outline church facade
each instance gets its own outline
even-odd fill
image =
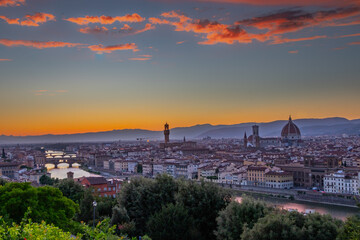
[[[288,123],[282,128],[281,137],[266,138],[260,137],[259,132],[259,125],[252,125],[252,134],[248,138],[245,131],[244,138],[244,148],[250,147],[259,148],[272,147],[270,146],[277,147],[281,146],[286,147],[295,147],[300,146],[302,142],[301,137],[301,133],[298,127],[292,120],[290,115]]]

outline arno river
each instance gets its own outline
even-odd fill
[[[304,212],[308,209],[312,209],[319,213],[324,214],[329,214],[335,217],[343,220],[347,217],[356,214],[360,214],[360,209],[351,207],[339,206],[323,204],[319,203],[305,202],[291,200],[269,197],[261,197],[261,199],[268,203],[277,207],[289,210],[293,209],[299,212]],[[47,165],[48,170],[51,174],[51,178],[56,178],[63,179],[67,177],[67,172],[71,171],[74,173],[74,177],[77,178],[84,176],[90,176],[95,175],[78,168],[78,164],[73,164],[74,167],[68,169],[68,164],[64,163],[59,164],[57,169],[54,169],[52,164]],[[60,151],[48,151],[45,153],[61,157],[64,153]],[[237,201],[241,201],[241,197],[237,197]]]
[[[71,171],[72,172],[74,173],[74,178],[77,178],[85,176],[92,176],[95,174],[92,174],[79,168],[80,164],[73,164],[73,168],[68,168],[68,164],[64,163],[60,163],[56,169],[55,169],[53,164],[46,164],[46,166],[51,175],[52,178],[56,178],[63,179],[67,177],[67,172]],[[75,157],[77,155],[73,154],[67,154],[62,151],[57,151],[47,150],[46,153],[47,156],[52,156],[55,158],[67,158],[71,156]]]
[[[314,211],[323,214],[329,214],[334,217],[340,219],[345,220],[349,216],[356,214],[360,214],[360,208],[341,206],[331,205],[319,203],[307,202],[299,201],[284,199],[269,197],[260,197],[260,199],[271,205],[288,210],[295,210],[299,212],[306,213],[304,212],[308,209],[316,210]],[[237,197],[236,200],[241,202],[241,197]]]

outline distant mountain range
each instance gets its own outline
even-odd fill
[[[0,135],[0,144],[18,144],[41,143],[85,142],[117,141],[120,140],[135,140],[139,138],[154,140],[163,140],[163,131],[154,131],[139,129],[124,129],[102,132],[98,132],[58,135],[22,136],[10,136]],[[188,127],[171,128],[170,139],[182,139],[184,136],[188,139],[200,139],[205,137],[218,138],[243,138],[245,130],[249,136],[252,133],[251,126],[256,123],[253,122],[230,125],[217,125],[205,124]],[[349,120],[345,118],[335,117],[334,118],[314,119],[298,119],[293,121],[300,129],[302,136],[340,135],[344,134],[355,135],[360,135],[360,119],[353,120]],[[265,137],[275,137],[280,136],[281,129],[287,122],[287,120],[279,120],[277,121],[262,123],[257,123],[260,128],[260,136]]]

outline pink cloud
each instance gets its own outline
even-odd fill
[[[19,18],[16,18],[12,19],[5,16],[0,16],[0,20],[1,19],[5,20],[8,24],[13,24],[25,26],[38,26],[43,23],[50,21],[56,21],[54,15],[46,13],[42,13],[38,12],[40,13],[36,13],[33,15],[25,15],[25,16],[21,22]]]
[[[7,7],[11,6],[9,7],[19,6],[25,4],[25,0],[0,0],[0,6],[3,7]]]
[[[108,24],[112,24],[117,21],[120,22],[141,22],[145,20],[145,18],[141,17],[139,14],[135,13],[133,14],[128,14],[124,16],[117,16],[113,17],[109,16],[89,16],[74,18],[68,18],[64,20],[66,20],[75,23],[79,25],[87,25],[90,23],[99,23],[104,25]]]
[[[102,53],[110,53],[114,51],[131,50],[134,52],[139,51],[136,44],[134,43],[129,43],[125,44],[121,44],[108,46],[105,46],[101,44],[97,45],[92,45],[87,47],[92,51],[94,51],[101,54]]]
[[[0,39],[0,44],[9,47],[13,47],[20,46],[31,47],[39,49],[50,48],[69,47],[76,47],[81,46],[86,44],[75,43],[72,43],[56,41],[42,41],[22,40],[16,40],[4,39]]]

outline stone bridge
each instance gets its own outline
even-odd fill
[[[46,158],[46,164],[54,164],[55,168],[59,167],[58,166],[58,164],[65,163],[67,163],[69,166],[70,169],[74,163],[81,164],[85,163],[83,162],[85,161],[81,158],[76,157],[64,158],[53,158],[50,157]]]

